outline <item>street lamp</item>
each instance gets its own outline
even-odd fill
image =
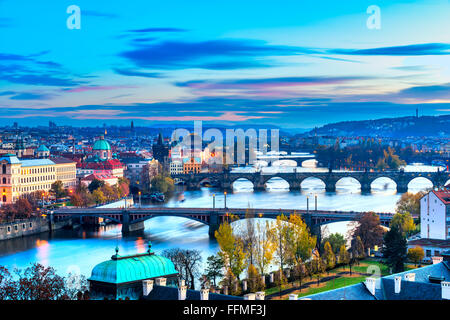
[[[226,209],[227,208],[226,201],[227,197],[226,199],[227,195],[227,193],[225,190],[224,195],[224,208]]]
[[[215,194],[213,194],[213,210],[215,210]]]
[[[141,208],[141,191],[138,192],[139,198],[139,208]]]

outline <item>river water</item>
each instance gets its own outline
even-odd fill
[[[208,238],[208,227],[197,222],[177,217],[157,217],[145,222],[145,231],[137,235],[122,237],[120,225],[109,225],[96,230],[81,228],[74,230],[58,230],[51,235],[45,234],[10,240],[0,241],[0,264],[10,269],[26,267],[35,262],[54,267],[59,274],[80,273],[88,277],[92,269],[96,264],[109,259],[114,253],[115,246],[119,246],[119,254],[129,254],[146,251],[148,239],[152,241],[152,248],[157,254],[166,249],[176,247],[201,250],[204,259],[217,251],[217,242]],[[401,195],[395,192],[395,184],[385,179],[380,179],[374,182],[370,193],[364,194],[360,192],[358,183],[349,179],[344,179],[339,182],[335,193],[326,193],[322,182],[310,178],[302,184],[302,191],[289,191],[287,183],[279,178],[273,178],[268,182],[266,191],[253,191],[251,183],[247,181],[236,181],[233,187],[234,191],[227,194],[227,207],[278,208],[306,209],[307,196],[309,200],[310,209],[314,209],[314,197],[317,196],[318,209],[388,212],[393,212],[396,204]],[[225,196],[222,191],[209,188],[193,191],[184,191],[185,201],[179,202],[176,196],[164,205],[174,207],[212,207],[213,194],[215,194],[215,207],[224,207]],[[431,182],[418,178],[409,185],[410,191],[415,192],[431,187]],[[328,225],[327,232],[339,232],[346,234],[350,226],[346,221]],[[429,171],[430,167],[413,167],[409,166],[407,170],[420,170]],[[288,167],[275,168],[269,167],[264,170],[293,170]]]

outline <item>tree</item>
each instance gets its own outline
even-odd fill
[[[14,204],[15,209],[16,213],[16,218],[20,218],[21,219],[25,218],[30,218],[32,214],[33,210],[32,206],[26,198],[19,198]]]
[[[406,213],[396,213],[392,218],[390,225],[390,228],[395,227],[406,236],[410,235],[416,228],[414,221],[409,212],[404,212]]]
[[[58,180],[52,184],[51,187],[51,191],[55,196],[55,197],[58,202],[58,199],[65,197],[67,194],[66,190],[64,188],[62,181]]]
[[[422,247],[417,246],[417,247],[412,248],[408,249],[407,256],[410,261],[414,262],[416,266],[421,261],[422,261],[425,255],[424,251]]]
[[[91,193],[95,190],[99,188],[100,188],[105,185],[105,182],[103,180],[95,179],[93,180],[92,180],[88,187],[88,189]]]
[[[289,224],[287,225],[289,232],[287,233],[288,239],[288,244],[287,248],[289,252],[288,257],[292,261],[291,265],[294,265],[299,259],[303,261],[310,258],[312,254],[312,250],[316,247],[316,237],[311,235],[308,228],[306,224],[303,220],[300,215],[296,214],[291,214],[289,220]]]
[[[275,250],[277,245],[273,243],[269,233],[271,226],[267,220],[263,226],[260,222],[257,225],[256,239],[255,248],[255,261],[257,268],[258,266],[260,274],[265,274],[267,270],[267,266],[269,266],[273,259]]]
[[[252,209],[246,209],[245,219],[243,222],[243,228],[240,229],[238,233],[238,237],[240,237],[243,243],[247,259],[247,265],[254,265],[255,261],[256,239],[255,215]]]
[[[272,242],[275,246],[276,257],[278,261],[281,270],[283,270],[286,261],[290,259],[289,255],[290,253],[289,249],[290,243],[289,244],[290,236],[290,230],[287,217],[283,214],[279,215],[269,231],[269,236]]]
[[[150,182],[151,182],[151,186],[150,190],[152,191],[159,192],[163,193],[167,195],[173,193],[174,189],[175,189],[174,180],[168,176],[167,176],[162,173],[153,177]]]
[[[92,196],[97,205],[105,203],[107,199],[101,189],[99,188],[100,189],[95,189],[92,194]]]
[[[331,246],[334,253],[337,254],[339,251],[341,246],[346,244],[346,241],[343,235],[339,233],[333,233],[323,239],[322,243],[322,247],[326,242],[329,242]]]
[[[417,194],[406,192],[408,193],[403,193],[401,197],[397,202],[396,207],[396,213],[403,214],[409,213],[412,216],[418,216],[420,219],[420,200],[425,194],[424,192],[420,192],[416,193]]]
[[[324,246],[324,252],[323,257],[327,270],[333,269],[335,267],[336,259],[335,255],[332,249],[331,244],[327,241]]]
[[[64,300],[75,299],[78,295],[78,291],[87,291],[87,284],[84,277],[79,277],[75,280],[71,280],[57,275],[54,269],[50,267],[45,267],[37,263],[23,270],[16,269],[14,277],[5,267],[0,267],[0,300]]]
[[[205,270],[205,275],[207,279],[213,282],[214,286],[216,286],[216,279],[223,276],[223,271],[222,271],[224,263],[222,259],[219,255],[212,255],[207,258],[207,266]]]
[[[171,248],[163,251],[162,255],[166,257],[172,261],[176,269],[180,274],[182,278],[186,281],[186,285],[192,289],[195,289],[195,279],[199,277],[200,273],[200,265],[202,261],[202,258],[199,250],[182,249],[178,248]]]
[[[396,273],[404,271],[404,264],[407,259],[407,242],[406,238],[399,229],[393,226],[384,236],[384,245],[382,249],[383,256],[386,260],[386,264],[392,268],[392,272]]]
[[[83,200],[80,194],[77,193],[73,193],[70,198],[70,201],[73,206],[78,207],[82,207],[83,205]]]
[[[373,248],[376,245],[381,245],[383,241],[384,230],[380,224],[380,220],[378,215],[373,212],[362,213],[357,219],[358,223],[357,227],[353,231],[353,239],[359,236],[362,242],[365,249]]]
[[[343,265],[347,265],[349,263],[350,259],[350,255],[348,251],[346,249],[345,245],[343,245],[340,247],[338,259],[339,263]]]
[[[264,283],[262,282],[261,275],[258,271],[257,269],[254,265],[250,264],[248,268],[248,288],[250,292],[255,292],[260,291],[264,289]]]
[[[233,232],[230,224],[226,221],[220,225],[218,230],[215,231],[215,236],[219,245],[220,249],[219,254],[223,260],[225,265],[233,274],[239,280],[240,275],[245,268],[246,264],[245,262],[246,256],[243,243],[241,239],[233,235]]]
[[[355,259],[362,259],[365,257],[365,253],[364,246],[360,237],[358,235],[357,237],[353,239],[351,243],[351,247],[352,257]]]

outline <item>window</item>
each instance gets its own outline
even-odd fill
[[[2,167],[2,174],[6,174],[6,164],[3,164]]]
[[[3,182],[1,183],[6,184],[6,179],[5,176],[2,180]]]
[[[427,249],[429,250],[426,250],[426,257],[431,257],[431,250]]]
[[[11,232],[11,228],[9,225],[7,228],[7,232],[10,233]]]

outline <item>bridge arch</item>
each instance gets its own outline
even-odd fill
[[[233,180],[232,180],[231,184],[231,188],[234,190],[240,190],[247,191],[254,190],[255,186],[254,187],[254,182],[247,178],[243,177],[240,177]]]
[[[336,189],[346,189],[350,188],[352,189],[356,189],[360,190],[362,186],[360,182],[357,178],[350,176],[346,177],[343,177],[336,181]]]
[[[301,189],[325,189],[326,187],[326,183],[321,179],[317,177],[307,177],[300,182]]]
[[[376,190],[380,190],[395,189],[397,188],[397,184],[395,180],[394,180],[390,177],[381,176],[372,180],[370,184],[371,189]]]
[[[408,189],[419,190],[423,190],[431,188],[433,188],[434,184],[434,182],[429,177],[425,176],[419,176],[410,180],[407,185]]]
[[[266,180],[264,184],[265,190],[270,191],[282,191],[289,190],[290,188],[290,182],[281,177],[277,176],[272,176],[271,178]],[[275,182],[277,185],[276,187],[274,184]]]

